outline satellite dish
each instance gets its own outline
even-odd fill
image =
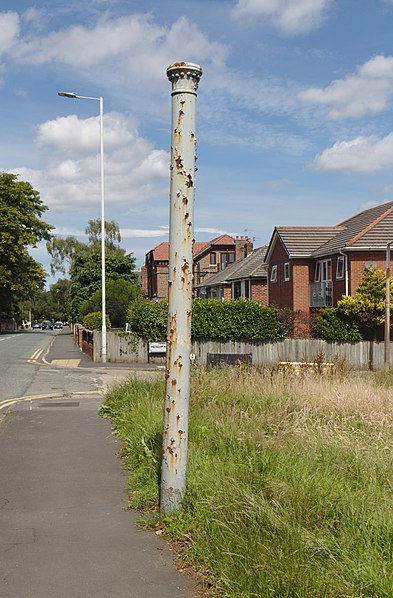
[[[377,263],[374,261],[368,261],[366,262],[365,263],[365,269],[369,271],[370,270],[374,268],[377,268]]]

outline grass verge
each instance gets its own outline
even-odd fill
[[[212,583],[217,596],[235,597],[330,598],[393,597],[393,398],[391,377],[299,374],[269,370],[251,370],[240,367],[194,371],[191,383],[187,491],[182,514],[164,518],[156,511],[155,519],[169,535],[182,543],[184,562],[194,567]],[[128,488],[131,508],[157,511],[164,393],[163,381],[146,382],[131,379],[110,392],[101,410],[102,415],[112,420],[115,433],[122,442],[122,458],[130,473]]]

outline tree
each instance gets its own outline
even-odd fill
[[[87,306],[93,294],[100,290],[102,282],[101,261],[101,220],[90,220],[85,230],[88,239],[88,243],[82,243],[72,236],[62,239],[56,238],[47,243],[47,249],[51,257],[51,273],[58,271],[64,272],[68,270],[70,279],[70,293],[71,299],[70,304],[72,321],[78,319],[90,310]],[[135,273],[135,259],[132,254],[128,254],[120,246],[121,237],[118,224],[113,221],[105,222],[106,237],[105,242],[106,251],[105,260],[106,290],[108,291],[109,280],[123,280],[133,284],[137,284],[137,277]],[[115,318],[117,321],[125,317],[125,311],[113,306],[113,314],[117,314]]]
[[[337,304],[338,309],[343,313],[349,316],[355,316],[358,322],[370,328],[382,325],[384,323],[385,309],[386,285],[386,275],[375,267],[369,270],[365,270],[362,281],[357,288],[354,296],[347,296],[342,298]]]
[[[354,315],[347,314],[341,311],[337,308],[323,308],[313,324],[313,330],[316,336],[325,340],[340,341],[358,341],[362,339],[358,324],[356,323]]]
[[[127,311],[129,307],[138,297],[142,297],[142,293],[138,284],[129,282],[123,278],[113,280],[108,280],[106,284],[106,310],[114,327],[119,327],[123,326],[127,319]],[[94,292],[90,298],[81,308],[81,315],[85,315],[91,312],[97,312],[101,310],[102,306],[102,291],[101,286],[98,290]]]
[[[105,221],[105,245],[107,250],[111,250],[120,249],[119,245],[121,241],[121,236],[118,225],[115,221]],[[85,232],[88,237],[90,246],[96,251],[100,250],[101,246],[101,220],[89,220]]]
[[[16,314],[19,302],[29,297],[38,289],[43,287],[45,280],[45,273],[41,265],[28,254],[28,247],[36,247],[38,242],[44,239],[48,241],[51,237],[50,231],[53,227],[42,220],[41,216],[47,209],[41,200],[38,192],[27,181],[18,181],[17,175],[3,172],[0,176],[0,312]]]
[[[88,238],[88,243],[80,242],[76,237],[71,235],[64,238],[54,237],[46,243],[47,250],[51,258],[51,272],[53,276],[57,272],[66,273],[72,265],[77,256],[83,253],[97,253],[101,251],[101,220],[98,219],[94,220],[89,220],[85,232]],[[123,254],[126,252],[120,247],[121,237],[119,227],[115,221],[105,221],[105,244],[106,252],[118,251]]]
[[[70,288],[71,298],[71,309],[73,321],[79,317],[83,303],[90,299],[93,294],[100,289],[102,283],[101,262],[101,254],[96,252],[80,252],[82,253],[76,254],[70,269],[70,274],[71,284]],[[135,258],[130,254],[126,254],[122,250],[109,253],[106,257],[105,264],[106,281],[108,284],[110,280],[124,280],[134,284],[138,281],[135,272]]]

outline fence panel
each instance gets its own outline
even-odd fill
[[[207,354],[251,354],[253,365],[275,365],[282,361],[297,362],[312,362],[316,360],[327,362],[340,361],[345,367],[357,370],[384,370],[384,341],[332,342],[319,339],[285,339],[278,341],[248,341],[244,340],[224,341],[206,339],[192,341],[192,351],[195,355],[195,363],[199,365],[207,365]],[[125,333],[107,332],[107,361],[118,363],[148,363],[148,342],[142,339],[136,340]],[[93,361],[101,361],[101,331],[94,331],[93,338]]]

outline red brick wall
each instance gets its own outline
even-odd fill
[[[156,277],[157,285],[156,289],[157,299],[162,299],[168,296],[168,276],[169,266],[165,264],[162,265],[157,265],[156,272]]]
[[[292,265],[291,276],[293,281],[292,294],[292,299],[293,309],[308,313],[310,304],[309,299],[310,264],[308,260],[294,260]]]
[[[289,307],[289,308],[293,309],[292,268],[291,269],[291,274],[290,281],[284,282],[284,263],[289,262],[289,257],[284,247],[279,239],[277,239],[270,258],[268,273],[268,303],[271,305],[275,305],[281,308]],[[277,282],[270,282],[272,267],[273,265],[277,265]]]
[[[145,265],[142,265],[141,270],[141,286],[142,290],[146,297],[148,296],[148,277],[147,270]]]
[[[235,242],[235,261],[237,261],[244,258],[252,252],[253,247],[253,243],[249,237],[236,237]]]
[[[267,280],[256,280],[251,282],[251,300],[259,303],[264,306],[268,305],[267,304]]]
[[[210,265],[210,252],[198,258],[194,258],[193,272],[194,276],[194,284],[198,284],[197,275],[197,264],[199,264],[201,277],[200,280],[201,283],[205,282],[211,275],[218,272],[220,260],[220,255],[218,251],[216,254],[216,258],[217,262],[216,265]],[[207,273],[204,275],[202,274]]]
[[[378,269],[386,273],[386,251],[381,252],[352,252],[348,254],[349,268],[349,294],[354,295],[357,287],[362,280],[364,272],[365,263],[369,261],[375,261]]]
[[[232,299],[232,285],[230,284],[226,284],[228,285],[222,285],[222,287],[223,297],[225,301],[231,301]]]

